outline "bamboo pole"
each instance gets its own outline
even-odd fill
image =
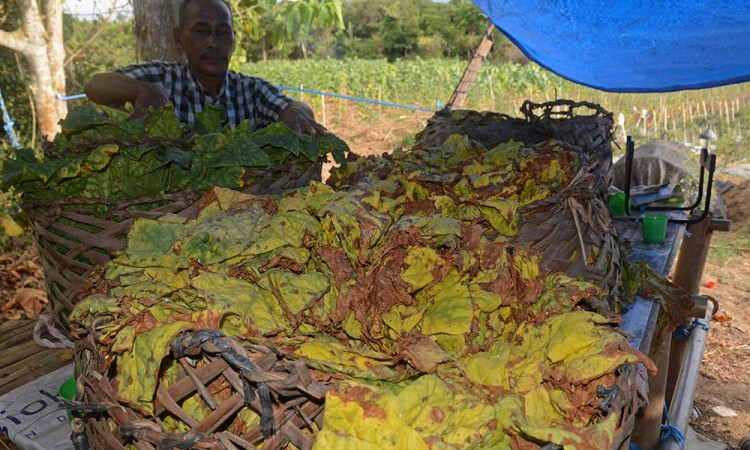
[[[326,105],[326,96],[321,96],[322,110],[322,126],[327,127]]]
[[[690,104],[683,104],[682,114],[683,130],[683,143],[687,143],[687,127],[685,106]]]
[[[730,116],[729,111],[728,102],[725,98],[724,103],[725,114],[727,126],[728,129],[730,126]]]

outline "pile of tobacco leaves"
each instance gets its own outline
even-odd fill
[[[51,200],[76,198],[116,200],[155,196],[187,190],[205,191],[215,186],[237,189],[248,187],[257,182],[265,170],[295,162],[305,169],[330,153],[338,162],[343,160],[347,145],[333,134],[315,138],[294,133],[281,122],[254,132],[247,121],[234,128],[225,126],[223,109],[208,108],[196,115],[196,126],[192,129],[179,123],[170,107],[150,111],[144,119],[130,120],[116,110],[84,106],[72,110],[61,123],[61,132],[45,149],[44,155],[38,155],[31,149],[23,149],[3,165],[1,189],[6,191],[12,187],[26,199]],[[98,213],[105,214],[107,209],[99,209]]]
[[[285,356],[326,374],[333,389],[326,395],[323,427],[315,430],[315,448],[400,449],[537,448],[549,442],[571,449],[611,448],[618,425],[618,413],[602,406],[601,389],[614,386],[622,365],[642,360],[649,368],[653,364],[633,349],[615,325],[618,317],[606,317],[580,306],[605,295],[596,285],[542,269],[535,251],[508,244],[523,222],[522,208],[562,190],[582,167],[578,155],[555,140],[530,147],[512,141],[487,150],[456,134],[437,149],[366,158],[350,158],[348,166],[335,170],[328,184],[317,183],[274,197],[250,195],[217,187],[204,195],[198,217],[189,220],[169,215],[156,220],[136,219],[129,234],[127,250],[98,270],[69,320],[75,336],[94,336],[110,367],[119,400],[144,414],[153,414],[156,381],[174,379],[179,364],[168,357],[170,344],[181,332],[213,328],[238,339],[272,346]],[[228,431],[255,427],[261,418],[246,407],[233,418]],[[197,394],[180,405],[197,420],[205,418],[210,409]],[[160,422],[174,433],[190,429],[178,418],[166,415]]]

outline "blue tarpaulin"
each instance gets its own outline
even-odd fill
[[[566,79],[601,90],[616,92],[661,92],[705,88],[750,81],[750,0],[472,0],[531,60]]]

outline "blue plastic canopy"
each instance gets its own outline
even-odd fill
[[[661,92],[707,88],[750,80],[750,0],[472,0],[532,61],[571,81],[605,91],[620,92]]]

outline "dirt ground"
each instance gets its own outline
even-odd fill
[[[729,245],[736,240],[747,247],[736,249],[739,256],[726,259],[709,258],[704,273],[702,293],[718,299],[720,309],[712,322],[695,400],[694,429],[709,438],[723,443],[732,449],[739,449],[739,441],[750,434],[750,344],[748,337],[750,325],[750,264],[746,256],[750,251],[750,181],[739,184],[727,193],[727,204],[730,217],[733,221],[733,231],[714,237],[713,248]],[[423,128],[431,114],[426,112],[380,110],[376,107],[363,111],[352,105],[334,104],[328,107],[325,124],[329,129],[348,142],[353,151],[359,154],[378,154],[409,146],[415,133]],[[28,238],[14,241],[14,249],[0,256],[0,321],[37,314],[42,301],[37,294],[43,288],[38,260]],[[737,415],[733,417],[722,417],[712,409],[718,406],[729,408]],[[316,114],[321,118],[320,109]]]
[[[733,449],[739,449],[740,440],[750,435],[750,324],[750,261],[747,257],[750,253],[750,180],[744,182],[736,180],[738,184],[725,194],[729,218],[732,222],[732,230],[728,233],[716,233],[712,239],[712,249],[704,271],[701,294],[713,296],[719,302],[719,311],[714,315],[704,355],[699,383],[694,402],[695,412],[692,427],[705,436],[725,444]],[[717,254],[721,246],[735,246],[736,255],[725,259]],[[723,417],[712,410],[718,406],[724,406],[734,411],[736,417]]]

